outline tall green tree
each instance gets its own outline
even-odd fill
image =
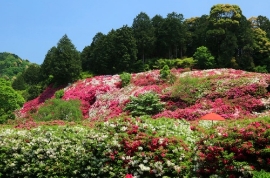
[[[184,18],[182,14],[179,14],[175,12],[171,12],[173,13],[169,13],[164,21],[161,26],[160,33],[161,40],[168,50],[168,57],[171,58],[176,58],[180,57],[182,58],[184,50],[185,50],[186,46],[186,42],[187,28],[186,30],[184,23],[183,25]]]
[[[76,80],[80,77],[81,67],[81,63],[80,54],[70,40],[67,35],[64,35],[59,41],[57,45],[57,47],[53,47],[47,54],[43,63],[41,66],[42,70],[45,74],[46,77],[49,77],[49,75],[53,75],[53,82],[55,82],[59,84],[66,84],[70,82],[74,82]],[[48,71],[45,70],[48,69]]]
[[[184,24],[186,26],[187,30],[187,42],[186,49],[187,47],[186,54],[187,56],[191,56],[194,54],[198,47],[202,46],[206,46],[206,32],[208,29],[209,22],[208,17],[208,15],[203,15],[200,17],[194,17],[187,19],[185,19]]]
[[[138,52],[138,58],[141,58],[144,64],[145,58],[145,56],[149,57],[153,48],[155,40],[154,28],[151,22],[151,20],[147,14],[143,12],[141,12],[141,13],[137,15],[135,19],[133,21],[132,27],[136,41]]]
[[[242,16],[242,17],[240,21],[239,26],[235,32],[235,33],[237,37],[237,45],[238,47],[236,52],[235,59],[237,63],[237,67],[244,70],[252,71],[254,67],[253,53],[254,49],[254,43],[253,32],[251,28],[251,24],[250,21],[247,20],[245,16]]]
[[[235,5],[225,4],[217,4],[212,7],[210,12],[209,19],[209,28],[207,32],[207,34],[208,46],[210,50],[214,55],[217,60],[219,67],[230,67],[231,60],[234,56],[236,52],[237,47],[237,38],[235,32],[239,26],[242,15],[242,12],[239,6]]]
[[[162,39],[161,30],[162,25],[164,21],[164,18],[160,15],[155,15],[151,20],[151,22],[154,28],[155,40],[154,48],[153,52],[152,57],[159,58],[166,57],[166,53],[164,49],[165,47],[165,45]]]
[[[104,42],[106,35],[100,32],[98,32],[93,38],[92,43],[84,48],[81,54],[82,66],[82,70],[84,71],[88,71],[93,72],[97,74],[99,74],[100,62],[102,62],[103,61],[98,61],[98,59],[102,53],[103,55],[102,50],[105,50],[104,43]]]
[[[15,110],[19,108],[23,105],[24,101],[23,97],[19,94],[11,87],[11,83],[8,81],[2,78],[0,78],[0,123],[2,123],[6,121],[8,119],[14,119],[14,113],[13,115],[14,110]]]
[[[267,35],[266,35],[270,40],[270,20],[265,16],[258,15],[260,16],[256,17],[252,17],[248,20],[251,22],[253,28],[259,28],[265,31]]]
[[[40,66],[35,64],[33,64],[29,66],[22,74],[24,79],[27,84],[31,85],[38,84],[40,81]]]
[[[136,40],[133,33],[133,30],[129,27],[125,25],[121,28],[115,31],[115,35],[113,39],[113,44],[114,48],[112,56],[113,58],[111,59],[113,68],[114,73],[131,72],[138,71],[141,66],[139,61],[137,64],[137,49]]]
[[[255,65],[258,66],[267,66],[266,68],[269,73],[270,69],[270,41],[267,37],[267,35],[265,31],[259,28],[255,28],[254,30],[253,28],[254,36],[254,41],[255,45],[253,54],[254,60]]]

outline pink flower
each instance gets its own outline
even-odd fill
[[[125,178],[133,178],[132,174],[126,174]]]

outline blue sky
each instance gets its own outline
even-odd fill
[[[240,7],[244,15],[248,18],[260,15],[270,18],[270,0],[264,0],[255,1],[251,0],[75,0],[0,0],[0,7],[1,11],[0,20],[1,25],[0,38],[0,52],[8,52],[16,54],[22,58],[38,64],[42,64],[46,54],[51,47],[56,46],[61,37],[66,33],[76,47],[81,52],[85,46],[90,45],[95,34],[99,32],[106,34],[112,29],[120,28],[124,25],[131,26],[134,18],[141,12],[144,12],[150,16],[150,18],[158,14],[164,17],[169,13],[174,12],[183,14],[185,18],[200,16],[204,14],[209,14],[211,7],[216,4],[236,4]]]

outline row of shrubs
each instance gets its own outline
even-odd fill
[[[87,122],[73,125],[57,126],[40,126],[29,130],[25,129],[15,129],[8,127],[1,127],[0,136],[0,177],[118,177],[222,177],[270,177],[270,118],[263,118],[251,120],[231,121],[212,124],[211,122],[202,122],[195,124],[191,124],[182,120],[177,120],[162,118],[154,120],[145,116],[138,118],[132,118],[128,117],[113,119],[109,121],[92,124],[90,128]]]

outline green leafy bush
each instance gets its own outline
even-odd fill
[[[160,100],[160,99],[157,94],[153,93],[146,93],[142,94],[137,97],[131,97],[129,102],[124,109],[125,111],[129,111],[132,116],[152,115],[156,114],[160,112],[164,109],[164,105]]]
[[[129,73],[123,72],[125,73],[120,74],[120,78],[122,82],[122,87],[124,87],[128,85],[129,85],[131,78],[131,74]]]
[[[55,98],[57,99],[61,99],[63,97],[64,93],[64,89],[62,89],[55,92]]]
[[[171,84],[174,83],[174,82],[176,78],[177,77],[173,75],[170,70],[168,66],[166,64],[160,71],[160,77],[161,79],[166,81]]]
[[[270,172],[266,172],[263,170],[259,171],[254,171],[253,174],[253,178],[269,178],[270,176]]]
[[[199,47],[198,47],[196,51],[193,56],[193,57],[197,62],[197,66],[202,69],[206,69],[213,68],[215,65],[215,58],[212,56],[207,47],[203,46]]]
[[[267,68],[267,66],[266,65],[260,66],[261,65],[257,66],[254,68],[255,73],[256,72],[261,73],[268,73]]]
[[[18,92],[13,89],[10,82],[2,78],[0,78],[0,124],[4,123],[5,122],[9,119],[14,119],[15,117],[13,113],[14,111],[22,106],[25,101],[23,97]]]
[[[183,59],[160,59],[155,62],[154,68],[158,69],[162,69],[166,64],[170,69],[175,68],[192,68],[196,63],[196,61],[192,58],[185,58]]]
[[[170,74],[170,70],[168,66],[169,65],[165,65],[160,71],[160,75],[161,79],[167,79],[168,78]]]
[[[78,121],[82,119],[82,113],[80,109],[80,101],[78,100],[70,100],[66,101],[61,99],[50,99],[45,102],[43,106],[40,107],[37,113],[33,115],[33,118],[38,121],[44,121],[57,120],[74,121]]]
[[[37,98],[42,92],[43,91],[42,86],[41,86],[37,84],[38,85],[31,85],[27,90],[28,96],[27,100],[31,100]]]
[[[172,89],[172,94],[171,94],[173,98],[179,98],[189,104],[194,104],[199,98],[203,97],[205,91],[209,89],[210,87],[211,86],[209,81],[205,78],[198,78],[187,76],[180,78],[175,82]]]

